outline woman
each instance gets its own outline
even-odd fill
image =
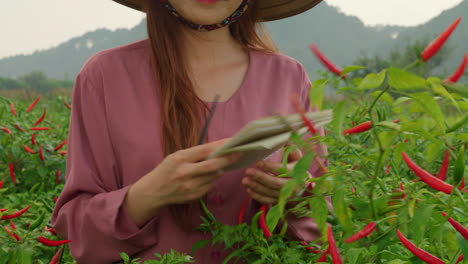
[[[70,125],[66,177],[66,184],[53,212],[52,224],[60,235],[70,240],[71,253],[78,263],[95,264],[118,262],[120,251],[145,260],[155,257],[154,253],[168,253],[171,249],[189,253],[194,242],[209,237],[194,229],[201,223],[198,199],[203,197],[216,218],[224,224],[235,224],[243,199],[252,197],[246,217],[252,217],[262,204],[276,203],[281,188],[289,179],[275,177],[280,166],[278,155],[251,168],[223,173],[223,168],[241,158],[236,154],[220,158],[204,160],[211,152],[222,145],[249,121],[276,113],[289,114],[295,111],[288,101],[289,94],[298,93],[304,106],[310,108],[308,97],[310,82],[302,65],[291,58],[278,54],[260,26],[259,21],[277,19],[297,14],[315,6],[320,0],[275,1],[271,0],[172,0],[168,1],[114,0],[147,13],[148,39],[100,52],[89,59],[77,77],[73,93],[73,103]],[[311,218],[300,218],[290,215],[288,235],[293,239],[313,240],[319,236],[319,231]],[[194,254],[196,263],[221,263],[228,253],[223,251],[221,246],[208,246]],[[216,94],[221,95],[208,131],[206,144],[196,146],[207,112]],[[315,177],[320,176],[317,164],[312,165],[309,172]],[[289,158],[292,164],[300,158],[300,153],[292,153]],[[326,154],[323,147],[318,154]]]

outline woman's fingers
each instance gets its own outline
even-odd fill
[[[205,159],[214,151],[226,143],[231,139],[229,138],[216,141],[186,149],[178,151],[170,155],[173,162],[179,164],[185,162],[197,162]]]
[[[250,168],[246,170],[246,171],[247,176],[256,181],[266,186],[271,189],[280,190],[283,185],[290,179],[286,178],[279,178],[271,175],[261,170],[259,170],[254,168]]]
[[[202,175],[208,174],[220,171],[239,160],[243,153],[234,153],[228,155],[207,160],[195,163],[190,163],[185,165],[183,171],[189,173],[193,176]]]
[[[255,166],[259,169],[263,171],[268,172],[274,175],[280,175],[280,174],[279,170],[283,168],[282,164],[280,163],[270,161],[266,160],[262,160],[262,161],[257,162]],[[296,162],[292,163],[288,163],[286,167],[286,168],[288,171],[292,171],[293,170],[296,163]]]
[[[250,189],[247,189],[247,194],[248,192],[249,196],[261,203],[264,204],[275,204],[277,203],[277,199],[265,196],[254,191]]]
[[[298,147],[295,151],[291,152],[288,156],[288,162],[296,162],[302,158],[303,156],[302,152]]]
[[[278,198],[280,194],[280,190],[276,189],[273,189],[266,186],[248,177],[242,180],[242,183],[248,188],[254,191],[267,197],[274,198]]]

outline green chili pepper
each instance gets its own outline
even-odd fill
[[[29,226],[29,230],[30,228],[31,230],[35,229],[41,225],[45,217],[45,211],[42,211],[38,218]]]
[[[455,186],[458,186],[462,180],[464,176],[465,162],[465,148],[466,147],[462,146],[458,154],[457,160],[455,161],[454,168],[454,180]]]

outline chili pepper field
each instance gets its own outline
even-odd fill
[[[333,109],[333,121],[325,127],[325,136],[316,135],[314,124],[302,115],[313,136],[310,140],[304,140],[294,133],[291,138],[292,145],[285,148],[285,156],[300,147],[304,155],[291,172],[286,169],[287,158],[280,176],[293,178],[283,187],[278,203],[271,206],[265,206],[251,219],[246,219],[240,210],[238,225],[230,226],[221,224],[202,203],[204,209],[203,222],[198,231],[212,233],[212,239],[200,241],[194,245],[193,252],[209,243],[219,243],[232,252],[224,263],[232,263],[240,259],[246,263],[348,263],[352,264],[371,263],[401,264],[408,263],[468,263],[462,256],[468,257],[468,190],[465,186],[468,170],[466,155],[468,147],[468,85],[458,82],[466,70],[468,54],[459,54],[462,64],[453,66],[453,74],[448,76],[419,76],[411,72],[431,59],[455,30],[460,21],[456,20],[451,26],[423,50],[419,59],[404,68],[390,67],[361,78],[353,77],[353,73],[363,67],[351,66],[342,69],[332,63],[315,45],[311,45],[312,51],[332,74],[312,82],[311,91],[311,102],[318,109]],[[27,101],[0,97],[0,263],[74,263],[67,247],[73,242],[57,236],[50,224],[50,215],[64,185],[65,164],[67,153],[68,124],[73,103],[69,97],[58,96]],[[289,214],[312,217],[321,230],[321,237],[314,241],[296,241],[286,236],[287,218]],[[155,259],[144,263],[192,263],[192,252],[180,253],[174,251],[162,256],[155,252]],[[324,175],[318,178],[309,178],[306,171],[314,160],[320,164]],[[325,87],[336,87],[338,99],[331,102],[323,99]],[[317,156],[313,150],[316,144],[327,144],[328,156]],[[124,263],[143,263],[122,252],[117,258]],[[296,105],[298,113],[303,113],[302,106]]]

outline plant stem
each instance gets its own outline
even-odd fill
[[[415,60],[412,64],[411,64],[404,67],[403,70],[407,71],[413,68],[418,65],[422,62],[420,59]]]
[[[390,85],[388,84],[387,83],[385,87],[380,93],[374,100],[368,109],[362,113],[362,117],[363,116],[371,112],[373,108],[382,95],[390,89]]]
[[[377,214],[375,209],[374,200],[374,192],[375,186],[378,181],[378,177],[379,177],[383,161],[383,157],[385,150],[379,137],[378,136],[377,132],[374,127],[372,131],[377,142],[379,146],[379,154],[378,161],[375,168],[374,176],[371,183],[369,196],[372,213],[374,220],[378,220],[377,218]],[[371,112],[369,112],[372,123],[375,123]],[[379,185],[383,192],[385,192],[385,189],[379,183]]]
[[[458,257],[462,252],[461,248],[460,250],[459,248],[456,253],[449,263],[447,264],[455,264],[457,261]]]

